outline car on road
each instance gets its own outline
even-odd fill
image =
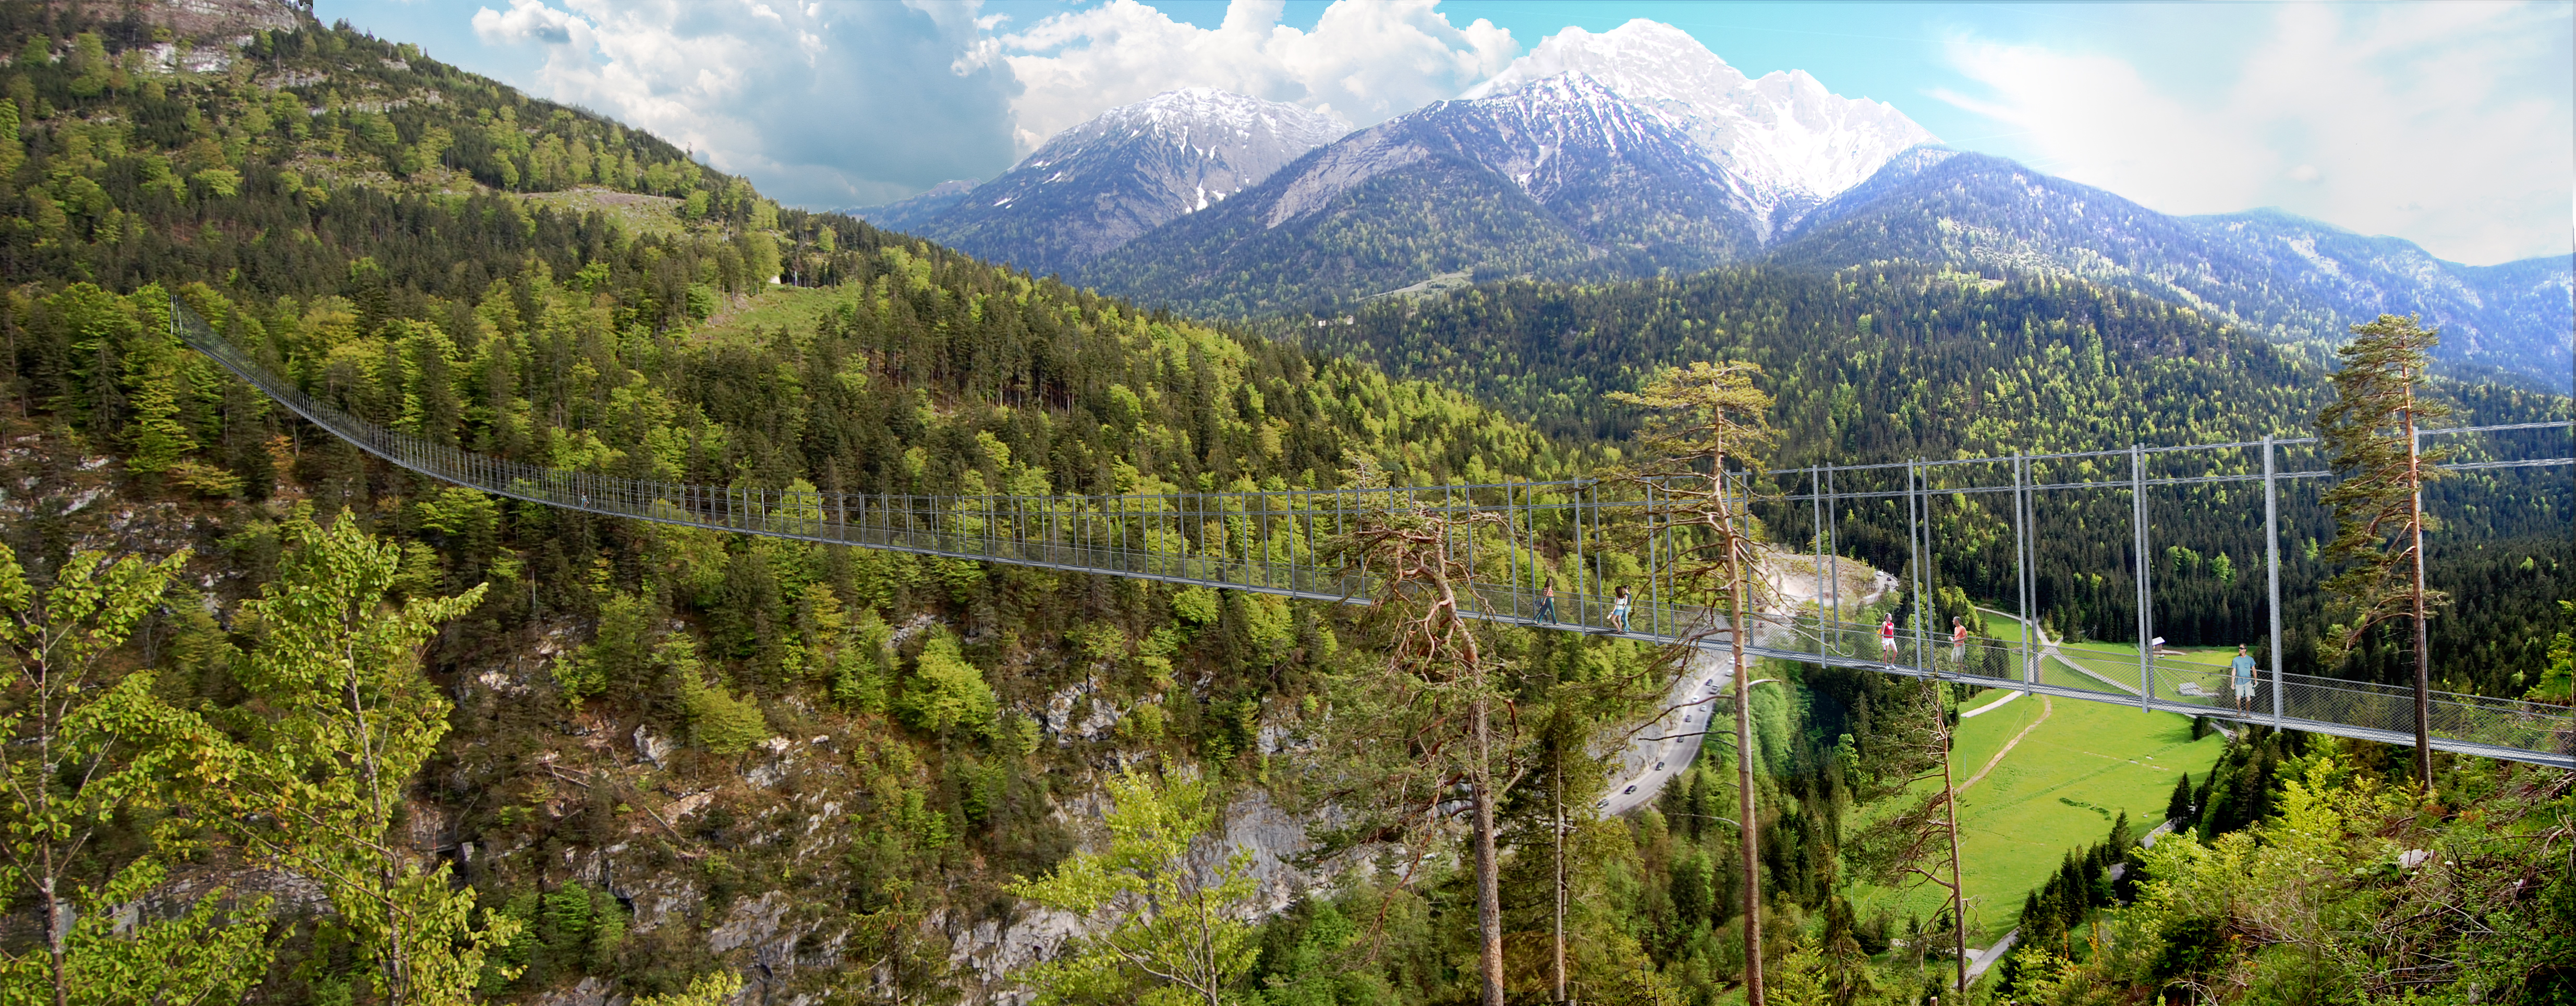
[[[1654,766],[1654,771],[1662,771],[1665,767],[1666,762],[1658,761]]]
[[[1637,786],[1635,785],[1628,785],[1623,791],[1623,795],[1635,794]]]

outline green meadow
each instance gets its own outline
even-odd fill
[[[2149,713],[2116,704],[2028,695],[1961,722],[1954,743],[1953,774],[1963,784],[1983,771],[1987,773],[1960,794],[1961,859],[1973,943],[1987,944],[2016,925],[2024,896],[2057,869],[2065,853],[2102,840],[2123,810],[2141,836],[2158,822],[2177,779],[2187,772],[2197,781],[2211,769],[2226,741],[2217,733],[2194,742],[2189,717],[2169,713]],[[1910,890],[1860,889],[1854,905],[1863,919],[1885,907],[1901,925],[1909,914],[1928,920],[1939,912],[1945,892],[1924,885]],[[2043,673],[2050,683],[2102,690],[2105,685],[2049,661]],[[2009,691],[1990,688],[1963,701],[1962,709],[1973,710],[2003,698]],[[1993,617],[1988,630],[1999,639],[2019,640],[2019,624]],[[2100,660],[2096,669],[2117,681],[2112,659]],[[2135,647],[2128,647],[2130,680],[2135,678]],[[1998,762],[1994,757],[2010,743],[2013,749]]]

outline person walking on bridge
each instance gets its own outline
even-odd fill
[[[1891,613],[1885,616],[1879,631],[1883,661],[1892,666],[1898,652],[1896,627]]]
[[[1545,582],[1538,603],[1538,618],[1542,623],[1556,623],[1554,580],[1550,579]]]
[[[1629,631],[1628,618],[1631,602],[1629,589],[1624,585],[1616,589],[1613,605],[1609,614],[1609,620],[1615,630],[1624,633]]]
[[[1951,656],[1956,672],[1964,675],[1967,671],[1965,660],[1965,653],[1968,630],[1960,616],[1953,616],[1954,627],[1951,639],[1952,646]]]
[[[2239,713],[2251,713],[2255,691],[2255,662],[2245,645],[2240,644],[2237,654],[2231,663],[2232,693]]]

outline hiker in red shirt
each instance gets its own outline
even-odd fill
[[[1896,628],[1891,614],[1885,617],[1879,629],[1879,634],[1884,662],[1892,665],[1897,653]]]

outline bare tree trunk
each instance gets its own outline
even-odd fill
[[[57,895],[48,854],[47,874],[40,882],[46,916],[46,936],[50,961],[54,1006],[68,1006],[68,974],[67,946],[70,923],[65,917],[68,913]]]
[[[1950,888],[1953,897],[1952,913],[1954,926],[1957,979],[1957,988],[1963,992],[1967,986],[1967,965],[1958,827],[1952,769],[1952,734],[1947,721],[1946,697],[1937,693],[1933,706],[1941,738],[1944,793],[1943,800],[1947,813],[1947,829],[1952,870]],[[1939,690],[1943,686],[1937,679],[1932,685]]]
[[[1563,795],[1562,746],[1555,753],[1554,806],[1555,816],[1554,839],[1554,917],[1552,951],[1552,976],[1554,1003],[1566,1003],[1565,928],[1566,893],[1564,851],[1565,824]]]
[[[1470,705],[1470,724],[1476,755],[1473,786],[1474,848],[1477,889],[1477,911],[1480,931],[1485,1006],[1505,1006],[1497,852],[1496,852],[1488,703],[1481,694]]]
[[[2429,646],[2427,596],[2423,538],[2422,471],[2411,381],[2404,411],[2408,458],[2408,480],[2411,492],[2408,524],[2412,540],[2412,615],[2415,629],[2414,723],[2418,792],[2430,793],[2432,789],[2432,755],[2429,743]]]
[[[1730,572],[1730,642],[1735,683],[1736,751],[1739,773],[1739,828],[1743,871],[1744,935],[1746,951],[1745,982],[1748,1006],[1763,1006],[1765,999],[1763,978],[1760,873],[1750,722],[1750,675],[1746,664],[1744,582],[1740,541],[1735,541],[1731,525],[1720,532],[1728,536],[1727,559]]]

